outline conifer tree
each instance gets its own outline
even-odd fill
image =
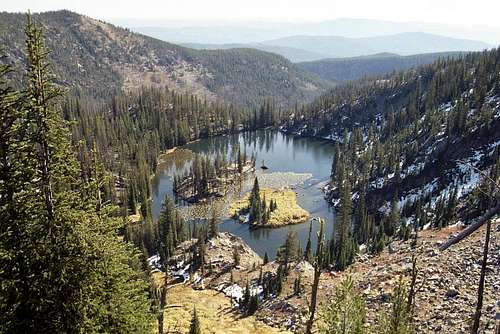
[[[404,282],[401,276],[391,298],[391,307],[389,312],[381,312],[378,323],[378,333],[387,334],[410,334],[414,333],[414,327],[413,329],[411,314],[408,308],[408,297],[407,284]]]
[[[213,207],[212,210],[212,216],[209,222],[209,238],[213,238],[217,236],[218,232],[218,226],[217,219],[218,221],[217,213],[215,207]]]
[[[250,287],[248,280],[247,280],[245,288],[245,293],[244,291],[243,299],[240,306],[242,308],[248,308],[248,307],[250,300],[251,296]]]
[[[339,214],[339,224],[336,243],[336,266],[337,270],[343,270],[352,263],[355,255],[356,247],[352,234],[351,225],[352,201],[350,182],[346,179],[341,187],[342,191]]]
[[[285,275],[288,275],[288,268],[290,263],[298,260],[299,250],[300,252],[299,244],[296,233],[291,231],[287,233],[287,235],[284,244],[280,246],[277,252],[277,261],[283,266]]]
[[[201,334],[201,328],[200,321],[197,314],[196,307],[193,308],[193,313],[190,326],[189,333],[190,334]]]
[[[9,131],[2,132],[6,140],[0,146],[0,159],[2,163],[2,177],[14,177],[0,186],[2,201],[2,218],[8,214],[2,222],[0,249],[0,268],[16,268],[16,272],[0,269],[0,320],[5,332],[90,332],[94,331],[140,333],[151,330],[152,318],[149,309],[150,303],[147,297],[147,284],[138,271],[141,264],[136,251],[130,246],[123,243],[117,238],[118,222],[114,217],[115,207],[103,203],[103,185],[108,183],[94,154],[89,177],[78,166],[69,139],[67,127],[60,115],[56,100],[62,92],[54,85],[43,42],[41,31],[28,15],[26,31],[28,68],[22,108],[15,114],[6,102],[15,101],[4,90],[0,91],[2,118],[14,121],[1,124]],[[5,258],[3,250],[4,242],[8,243],[10,249],[19,252],[17,256]],[[3,241],[4,225],[8,232],[7,240]],[[20,162],[24,167],[11,174]],[[15,159],[5,166],[5,158]],[[12,184],[20,185],[12,194]],[[13,155],[12,148],[18,146],[17,153]],[[22,130],[22,137],[15,131]],[[12,215],[13,207],[17,213]]]
[[[361,334],[366,333],[365,323],[366,321],[366,309],[365,302],[361,295],[355,291],[353,279],[348,277],[339,284],[341,285],[336,288],[335,297],[325,308],[321,314],[321,324],[320,333],[329,334]]]
[[[250,296],[247,309],[247,315],[253,315],[257,310],[259,306],[259,298],[257,294],[254,294]]]
[[[260,198],[260,191],[259,187],[258,178],[256,177],[255,179],[250,198],[250,209],[249,218],[251,223],[259,225],[262,221],[262,202]]]

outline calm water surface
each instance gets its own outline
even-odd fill
[[[325,232],[328,238],[333,231],[333,211],[324,199],[320,188],[329,178],[334,148],[332,142],[288,135],[272,130],[263,130],[205,139],[192,143],[182,147],[197,153],[213,155],[218,154],[223,154],[230,158],[237,151],[238,143],[242,152],[246,150],[248,156],[255,154],[258,168],[264,162],[269,169],[264,171],[259,168],[256,174],[282,172],[309,173],[313,176],[294,188],[297,194],[298,204],[309,212],[312,217],[320,217],[326,220]],[[219,226],[219,231],[227,231],[239,236],[262,257],[266,251],[271,259],[275,257],[277,247],[283,243],[288,231],[295,231],[303,247],[307,241],[309,222],[272,229],[249,229],[247,225],[238,223],[229,218],[225,218]],[[172,176],[176,173],[190,167],[191,159],[187,157],[178,159],[160,168],[153,180],[153,201],[152,205],[153,215],[156,219],[161,209],[162,202],[166,195],[173,196],[172,189]],[[313,222],[313,240],[319,224]]]

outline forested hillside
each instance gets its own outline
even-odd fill
[[[352,198],[357,205],[353,235],[361,243],[370,240],[377,242],[397,233],[407,234],[406,224],[419,228],[432,226],[438,228],[461,220],[467,222],[483,213],[491,205],[490,188],[482,185],[480,180],[488,173],[496,181],[499,172],[500,114],[500,48],[487,52],[465,55],[453,60],[439,60],[433,64],[387,77],[356,82],[335,89],[304,108],[293,110],[282,129],[287,132],[330,139],[337,142],[336,154],[333,160],[331,182],[326,188],[329,198],[334,205],[340,204],[341,211],[344,203]]]
[[[325,59],[308,62],[297,63],[298,67],[317,75],[323,79],[339,83],[347,81],[358,80],[367,77],[372,77],[386,75],[396,71],[406,70],[417,66],[430,64],[440,58],[445,59],[459,56],[462,53],[456,52],[446,52],[442,53],[435,53],[406,56],[400,56],[396,54],[385,53],[359,57],[347,58],[339,58]]]
[[[137,93],[119,94],[103,102],[83,97],[68,96],[62,101],[61,106],[64,118],[71,121],[72,139],[78,150],[78,157],[85,169],[91,166],[92,150],[97,150],[107,170],[112,172],[108,183],[103,185],[104,193],[103,197],[108,201],[122,206],[122,216],[134,215],[139,208],[143,219],[151,220],[150,204],[151,192],[150,177],[156,170],[160,154],[167,150],[201,138],[254,129],[276,124],[278,115],[272,100],[266,100],[260,108],[252,112],[220,103],[209,102],[188,94],[180,94],[166,89],[144,88]]]
[[[135,90],[143,86],[168,87],[177,91],[193,93],[202,98],[206,97],[211,100],[221,99],[242,106],[259,106],[264,99],[272,96],[279,105],[289,106],[298,101],[308,100],[322,92],[330,84],[298,68],[281,56],[254,50],[239,49],[235,50],[200,51],[182,47],[138,34],[91,18],[67,11],[44,12],[34,15],[34,20],[40,23],[44,30],[47,48],[51,51],[49,57],[58,78],[58,83],[71,88],[98,96],[107,96],[110,92]],[[7,54],[7,62],[12,64],[16,70],[21,69],[26,60],[23,54],[23,30],[25,19],[24,14],[0,13],[0,40]]]
[[[328,58],[328,56],[305,50],[291,47],[282,47],[264,44],[260,43],[242,44],[235,43],[233,44],[213,44],[191,43],[182,43],[184,46],[196,49],[203,49],[212,50],[223,49],[246,48],[250,48],[281,55],[293,62],[302,62],[318,60]],[[154,34],[149,36],[155,36]]]

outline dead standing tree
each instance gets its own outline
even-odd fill
[[[486,196],[490,197],[491,201],[496,204],[490,209],[474,223],[469,226],[456,236],[440,246],[440,250],[443,251],[467,237],[486,223],[486,235],[483,250],[483,255],[478,290],[476,308],[471,329],[471,334],[477,334],[479,330],[481,313],[482,313],[483,300],[485,280],[489,247],[491,230],[491,219],[499,213],[500,213],[500,202],[498,199],[500,192],[500,187],[498,180],[494,179],[484,172],[469,163],[461,161],[461,163],[467,164],[472,169],[476,170],[487,184],[489,184],[489,192],[483,191],[480,189]],[[500,330],[497,327],[497,332]]]
[[[313,325],[314,319],[317,303],[317,294],[319,285],[319,281],[322,267],[323,259],[323,242],[324,237],[323,234],[324,222],[321,218],[319,221],[320,225],[320,228],[318,233],[318,237],[316,255],[314,261],[314,276],[312,289],[311,296],[311,300],[309,310],[309,318],[307,322],[305,334],[311,334]]]

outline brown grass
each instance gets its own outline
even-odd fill
[[[277,202],[277,209],[271,213],[270,218],[267,224],[262,226],[271,227],[277,227],[285,225],[296,224],[307,221],[309,217],[309,213],[298,205],[295,192],[289,189],[276,189],[264,188],[260,190],[260,196],[262,200],[265,196],[266,201],[266,205],[269,209],[270,201],[273,200]],[[250,192],[242,198],[232,203],[229,209],[229,214],[232,216],[236,215],[240,212],[247,210],[249,206]]]
[[[177,285],[168,290],[167,301],[167,308],[165,312],[165,325],[166,333],[187,333],[189,329],[193,308],[196,308],[201,324],[202,333],[206,334],[211,333],[266,334],[289,333],[266,325],[259,321],[253,316],[243,317],[237,312],[233,311],[229,298],[220,293],[213,290],[194,290],[189,286],[181,285]]]

